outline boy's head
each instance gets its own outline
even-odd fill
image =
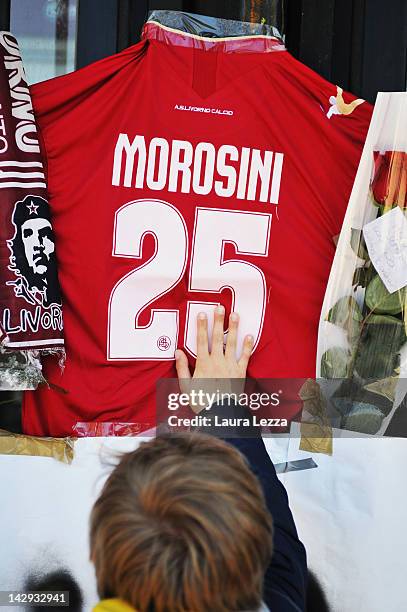
[[[156,612],[171,611],[218,612],[236,610],[256,610],[261,604],[263,577],[272,551],[272,526],[260,485],[241,454],[231,446],[215,438],[202,435],[189,435],[180,437],[160,437],[142,445],[135,451],[125,455],[109,477],[92,511],[90,536],[91,556],[95,566],[99,593],[102,598],[119,597],[141,612],[152,610]]]

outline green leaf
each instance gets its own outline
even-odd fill
[[[342,381],[340,385],[335,391],[331,397],[331,401],[335,408],[344,416],[350,412],[353,406],[353,403],[360,392],[362,388],[363,381],[355,378],[347,378]]]
[[[406,338],[405,331],[405,327],[404,322],[400,319],[396,317],[389,314],[370,314],[366,319],[366,325],[373,325],[377,326],[379,325],[396,326],[401,334],[404,329],[404,338]]]
[[[331,397],[331,402],[338,412],[344,417],[348,416],[353,410],[355,405],[363,404],[374,407],[387,416],[393,407],[393,398],[388,397],[388,392],[396,386],[389,381],[397,381],[397,378],[389,378],[378,381],[376,380],[370,381],[370,384],[363,386],[366,381],[360,379],[350,378],[344,380]]]
[[[374,406],[363,402],[356,402],[344,421],[343,425],[344,429],[372,435],[377,433],[380,428],[384,417],[383,413]]]
[[[375,351],[370,346],[359,353],[355,365],[355,369],[359,375],[365,378],[382,378],[390,376],[394,374],[395,370],[400,364],[400,359],[399,355],[392,355],[388,356],[380,354],[375,354]]]
[[[340,385],[335,391],[331,397],[346,397],[355,398],[362,388],[363,382],[362,380],[355,378],[349,378],[342,381]]]
[[[351,399],[347,397],[332,397],[331,401],[337,411],[343,416],[347,415],[351,410],[353,405],[353,403]]]
[[[353,344],[355,340],[359,338],[362,319],[362,315],[359,306],[353,297],[347,296],[342,298],[332,307],[327,316],[328,321],[341,327],[346,330],[349,342]]]
[[[328,379],[335,378],[345,378],[348,374],[348,365],[351,357],[350,352],[345,349],[337,347],[329,349],[323,354],[321,360],[321,376]]]
[[[361,322],[363,318],[359,306],[354,298],[350,296],[347,296],[340,299],[331,309],[328,314],[327,319],[329,322],[333,323],[342,327],[346,327],[348,320],[351,318],[356,321]]]
[[[395,396],[398,379],[399,378],[394,376],[383,379],[374,381],[368,381],[363,390],[361,396],[365,402],[375,405],[379,409],[387,416],[393,407]]]
[[[365,297],[365,303],[370,310],[378,314],[397,314],[401,312],[404,307],[406,298],[406,287],[393,293],[388,292],[384,284],[378,275],[376,275],[366,288]]]
[[[357,255],[361,259],[367,260],[369,257],[365,241],[363,235],[362,230],[353,228],[351,230],[351,238],[350,242],[353,250]]]
[[[384,398],[393,403],[395,398],[397,385],[399,381],[398,376],[395,376],[367,383],[364,388],[370,392],[378,395]]]
[[[399,352],[406,340],[406,330],[403,322],[395,317],[383,315],[372,315],[367,318],[365,325],[363,326],[355,360],[355,369],[362,378],[381,379],[387,378],[394,375],[394,370],[399,366],[400,362]]]
[[[356,287],[360,286],[365,289],[366,287],[372,279],[374,274],[374,269],[372,265],[368,267],[361,267],[356,269],[353,277],[352,286],[356,286]]]

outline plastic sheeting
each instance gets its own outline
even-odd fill
[[[382,434],[405,394],[407,373],[407,203],[406,198],[407,176],[407,93],[379,93],[378,98],[339,241],[324,301],[320,323],[317,367],[319,376],[328,379],[340,379],[330,387],[334,397],[329,408],[335,410],[339,428],[374,434]]]
[[[157,10],[150,12],[147,22],[156,22],[167,27],[189,33],[200,37],[215,38],[253,36],[265,36],[281,38],[279,31],[274,26],[263,23],[253,23],[236,20],[224,19],[178,11]]]
[[[90,422],[78,422],[73,428],[74,433],[79,437],[92,436],[98,437],[121,436],[135,436],[140,435],[142,428],[142,423],[136,423],[107,422],[97,421],[92,421]],[[144,435],[149,435],[146,431]]]
[[[0,391],[18,391],[32,389],[36,389],[39,383],[45,382],[42,373],[42,366],[39,357],[38,351],[26,351],[8,350],[0,345]]]
[[[226,53],[233,52],[253,53],[284,50],[284,43],[278,30],[274,27],[263,23],[259,24],[211,17],[182,12],[158,10],[151,12],[145,26],[148,31],[149,38],[154,38],[160,41],[185,46],[207,51],[213,51]],[[223,41],[222,49],[219,45]]]

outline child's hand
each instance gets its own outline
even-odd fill
[[[187,356],[181,349],[175,352],[177,374],[180,381],[181,391],[190,393],[191,388],[200,388],[205,392],[236,393],[238,387],[243,391],[248,363],[252,352],[254,340],[252,336],[245,336],[242,353],[238,359],[236,355],[237,334],[239,322],[239,316],[235,313],[231,313],[229,320],[229,329],[225,348],[224,344],[224,319],[225,311],[222,305],[215,308],[211,353],[209,349],[207,316],[203,313],[199,314],[197,320],[197,356],[194,374],[191,378]],[[191,406],[196,412],[203,409],[206,405]],[[199,384],[193,383],[199,379]],[[235,379],[235,384],[231,383]]]

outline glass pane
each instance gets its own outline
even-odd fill
[[[11,0],[11,8],[10,31],[18,40],[28,80],[30,84],[75,70],[76,39],[78,4],[78,0]]]
[[[285,34],[285,24],[284,20],[285,8],[285,0],[247,0],[241,4],[243,4],[243,20],[253,23],[261,23],[263,19],[269,25],[276,27],[282,36]]]

